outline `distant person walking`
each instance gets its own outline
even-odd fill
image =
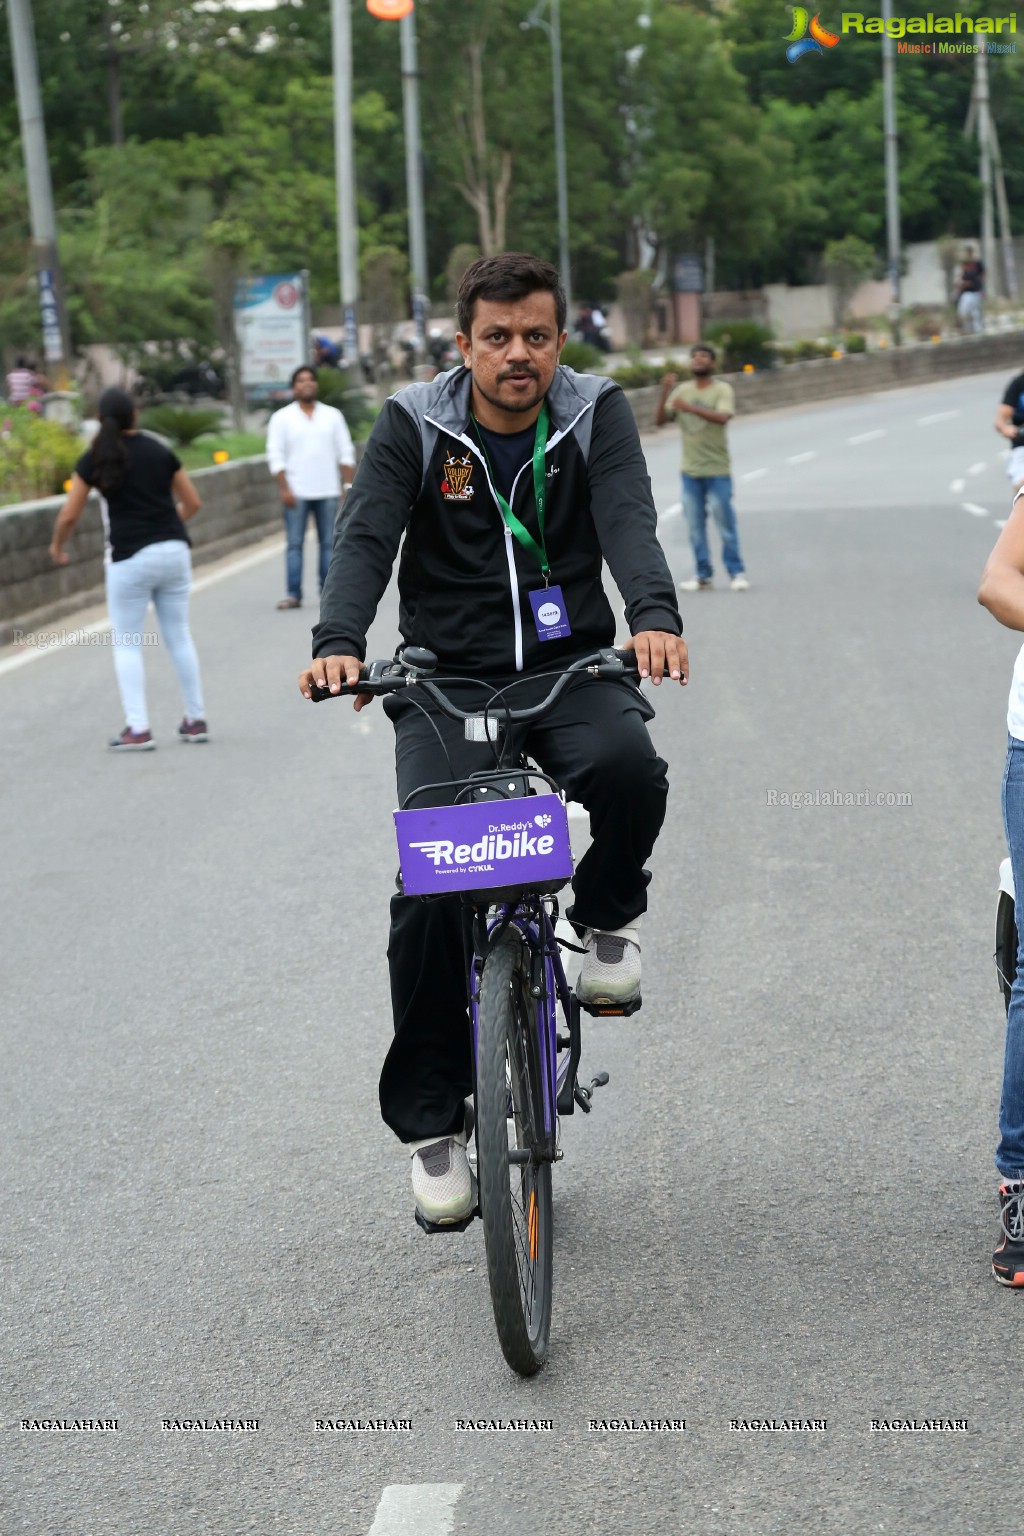
[[[286,564],[287,596],[277,604],[278,610],[300,608],[302,599],[303,545],[309,515],[315,518],[319,542],[319,583],[322,591],[332,551],[334,531],[342,492],[353,481],[356,458],[351,436],[342,412],[318,401],[318,380],[312,366],[297,367],[290,382],[295,399],[272,416],[268,427],[267,448],[270,470],[277,480],[282,500],[287,537]]]
[[[962,265],[958,286],[957,317],[962,330],[973,333],[980,333],[983,329],[983,298],[985,274],[985,266],[972,245],[965,248],[965,258]]]
[[[64,546],[76,526],[92,487],[99,492],[106,539],[106,594],[113,631],[114,665],[126,722],[123,731],[108,744],[118,751],[149,751],[156,747],[149,729],[142,650],[145,616],[150,600],[154,604],[161,636],[170,654],[184,700],[185,715],[177,734],[187,744],[208,740],[198,661],[188,622],[191,570],[190,542],[184,523],[197,513],[201,503],[192,482],[175,454],[155,438],[136,430],[134,402],[125,391],[111,387],[99,401],[100,431],[76,465],[67,497],[59,512],[49,551],[56,564],[69,563]]]
[[[14,367],[6,375],[6,391],[8,403],[14,405],[27,403],[35,397],[39,387],[36,372],[23,357],[18,357]]]
[[[1012,484],[1015,497],[1024,484],[1024,371],[1014,377],[1007,386],[994,423],[996,431],[1011,444],[1007,464],[1007,472]]]
[[[655,423],[660,426],[675,413],[682,432],[682,496],[696,568],[695,576],[680,583],[681,591],[710,590],[713,585],[713,570],[707,536],[707,512],[709,503],[722,540],[722,557],[733,591],[748,591],[749,585],[741,555],[732,495],[731,465],[725,428],[735,412],[734,392],[729,384],[714,377],[715,351],[709,344],[698,344],[692,348],[690,364],[693,377],[680,385],[674,372],[663,376]]]

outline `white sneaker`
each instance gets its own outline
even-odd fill
[[[466,1151],[467,1134],[463,1131],[455,1135],[414,1141],[408,1144],[412,1161],[412,1185],[417,1208],[426,1219],[437,1225],[460,1221],[471,1214],[474,1204],[472,1180]]]
[[[641,966],[637,924],[630,925],[611,932],[587,929],[583,940],[586,947],[575,989],[580,1002],[589,1005],[625,1006],[640,995]]]
[[[679,583],[679,589],[686,592],[695,592],[713,589],[713,579],[693,577]]]
[[[745,574],[739,573],[731,579],[730,586],[732,591],[746,591],[750,589],[750,584]]]

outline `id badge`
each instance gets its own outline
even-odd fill
[[[529,597],[539,640],[544,641],[567,637],[571,635],[571,628],[568,621],[565,604],[560,586],[554,585],[542,589],[529,592]]]

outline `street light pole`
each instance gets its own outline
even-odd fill
[[[540,0],[527,19],[520,24],[522,29],[538,27],[547,33],[551,43],[559,239],[559,265],[562,284],[566,296],[567,314],[571,315],[572,306],[569,246],[569,226],[562,70],[559,0]],[[542,18],[541,13],[546,3],[552,16],[550,23]]]
[[[888,269],[890,286],[890,322],[894,344],[899,346],[901,342],[900,309],[901,303],[901,244],[897,136],[894,79],[894,43],[889,26],[892,14],[892,0],[883,0],[882,9],[885,29],[882,42],[885,157]]]
[[[415,8],[400,21],[409,238],[415,344],[418,359],[422,361],[426,352],[425,327],[427,308],[427,269],[418,83],[417,46],[415,12]]]
[[[340,298],[343,315],[345,360],[349,367],[358,367],[359,351],[356,305],[358,298],[358,235],[356,211],[354,159],[352,129],[352,56],[350,0],[331,0],[333,85],[334,89],[334,127]]]
[[[989,96],[985,37],[979,37],[975,65],[975,99],[979,148],[979,175],[982,191],[982,259],[984,264],[985,280],[989,292],[995,295],[998,290],[995,266],[995,243],[993,205],[992,148],[989,109]]]
[[[32,241],[37,269],[45,360],[54,366],[54,382],[59,390],[67,389],[70,341],[57,246],[56,225],[39,83],[37,55],[29,0],[8,0],[8,15],[21,134],[28,189]]]

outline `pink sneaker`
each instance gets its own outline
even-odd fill
[[[119,736],[109,739],[108,746],[112,749],[119,751],[149,751],[156,749],[156,744],[148,730],[141,732],[135,732],[126,726]]]

